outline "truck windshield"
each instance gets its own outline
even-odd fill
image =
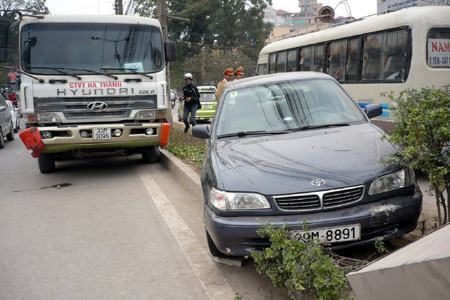
[[[45,67],[72,69],[90,69],[90,72],[80,70],[71,72],[77,74],[92,74],[92,71],[112,73],[149,73],[161,70],[164,66],[161,30],[155,26],[145,25],[123,24],[90,24],[68,23],[36,23],[25,25],[22,29],[21,36],[22,68],[27,72],[46,75],[61,75],[57,70]]]

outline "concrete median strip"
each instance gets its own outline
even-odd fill
[[[160,188],[150,173],[143,167],[138,167],[137,171],[140,179],[154,203],[160,214],[174,236],[205,292],[210,299],[234,299],[235,292],[221,274],[217,266],[211,258],[207,250],[199,241],[179,214],[166,196]]]

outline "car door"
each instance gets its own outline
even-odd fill
[[[8,108],[8,106],[3,96],[0,95],[0,125],[4,135],[5,135],[10,132],[11,129],[9,128],[11,123],[11,114]]]

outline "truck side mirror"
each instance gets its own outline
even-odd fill
[[[8,40],[8,34],[10,25],[5,23],[0,23],[0,62],[3,63],[7,62],[7,58]]]
[[[172,62],[176,60],[176,43],[171,41],[168,41],[164,43],[165,53],[165,58],[166,62]]]

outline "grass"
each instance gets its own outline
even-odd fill
[[[173,123],[171,130],[170,142],[168,147],[168,151],[169,151],[186,163],[193,165],[198,172],[200,172],[202,168],[205,155],[206,148],[206,144],[205,140],[200,139],[192,137],[191,133],[183,134],[184,126],[179,124]]]

